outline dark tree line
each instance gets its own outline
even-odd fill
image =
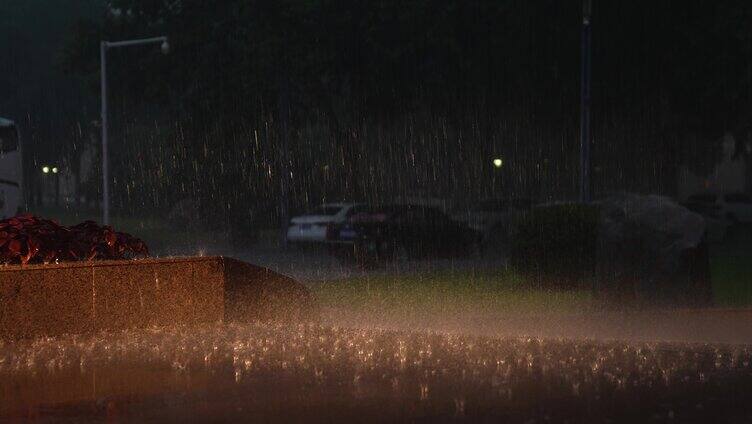
[[[94,94],[98,83],[98,41],[166,34],[171,38],[172,54],[163,57],[157,49],[111,51],[111,96],[113,100],[114,188],[120,208],[140,210],[145,207],[165,208],[185,197],[200,199],[206,215],[230,223],[269,219],[285,212],[287,206],[298,207],[338,198],[378,200],[411,193],[459,199],[516,194],[541,198],[567,198],[577,192],[578,114],[581,6],[576,0],[433,0],[393,1],[347,0],[112,0],[103,18],[79,22],[72,31],[63,56],[69,72],[88,77]],[[711,170],[719,147],[715,141],[727,130],[746,140],[752,117],[752,26],[752,3],[738,0],[655,1],[639,0],[627,2],[594,2],[593,126],[596,191],[622,189],[672,193],[681,163],[703,173]],[[492,157],[504,157],[505,167],[497,171],[491,164]]]

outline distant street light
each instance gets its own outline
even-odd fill
[[[60,169],[56,166],[43,165],[41,169],[42,173],[46,175],[52,173],[54,177],[55,191],[55,205],[59,205],[59,197],[60,189],[59,176],[58,174]],[[49,184],[45,184],[46,187]],[[47,178],[49,177],[44,177]]]
[[[103,224],[108,226],[110,221],[109,200],[109,184],[108,182],[109,176],[108,139],[107,126],[107,89],[106,66],[106,55],[108,48],[125,47],[149,44],[161,44],[161,50],[163,54],[169,53],[170,48],[168,38],[164,36],[150,38],[120,41],[116,42],[101,41],[100,46],[101,74],[101,110],[102,132],[102,165],[103,187]]]
[[[494,158],[492,161],[494,167],[497,168],[501,168],[503,165],[503,159],[501,158]]]

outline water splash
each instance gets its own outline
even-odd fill
[[[209,404],[256,404],[248,396],[264,399],[273,394],[295,405],[304,396],[313,396],[315,405],[323,405],[335,398],[348,399],[356,405],[375,401],[395,406],[416,401],[428,408],[463,417],[481,408],[503,409],[512,403],[520,405],[551,400],[551,409],[565,400],[577,406],[595,400],[613,402],[633,398],[643,390],[670,407],[660,414],[682,417],[682,402],[702,403],[707,412],[708,400],[699,395],[715,389],[730,376],[742,387],[752,386],[752,351],[746,346],[714,346],[699,344],[633,343],[551,340],[532,338],[492,338],[377,330],[362,330],[310,324],[302,325],[264,324],[257,323],[145,329],[0,343],[0,388],[9,395],[0,403],[0,414],[12,414],[34,405],[93,402],[124,393],[188,393]],[[670,393],[680,387],[687,399],[672,397]],[[38,390],[42,381],[47,390]]]

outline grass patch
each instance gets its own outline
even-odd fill
[[[456,271],[394,276],[381,275],[355,278],[321,283],[310,287],[322,308],[334,308],[366,312],[436,313],[447,313],[469,311],[508,311],[537,313],[554,311],[567,313],[580,311],[594,306],[590,290],[550,290],[533,287],[523,278],[510,269],[491,272]]]
[[[733,228],[724,243],[713,247],[711,251],[711,275],[714,299],[717,306],[724,307],[752,307],[752,226],[747,225]]]
[[[752,305],[752,254],[742,254],[732,255],[730,254],[715,256],[711,259],[711,268],[713,291],[715,301],[718,306],[731,307],[739,307]]]

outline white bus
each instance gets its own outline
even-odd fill
[[[14,216],[19,212],[22,202],[22,161],[18,131],[14,122],[0,117],[0,219],[2,219]]]

